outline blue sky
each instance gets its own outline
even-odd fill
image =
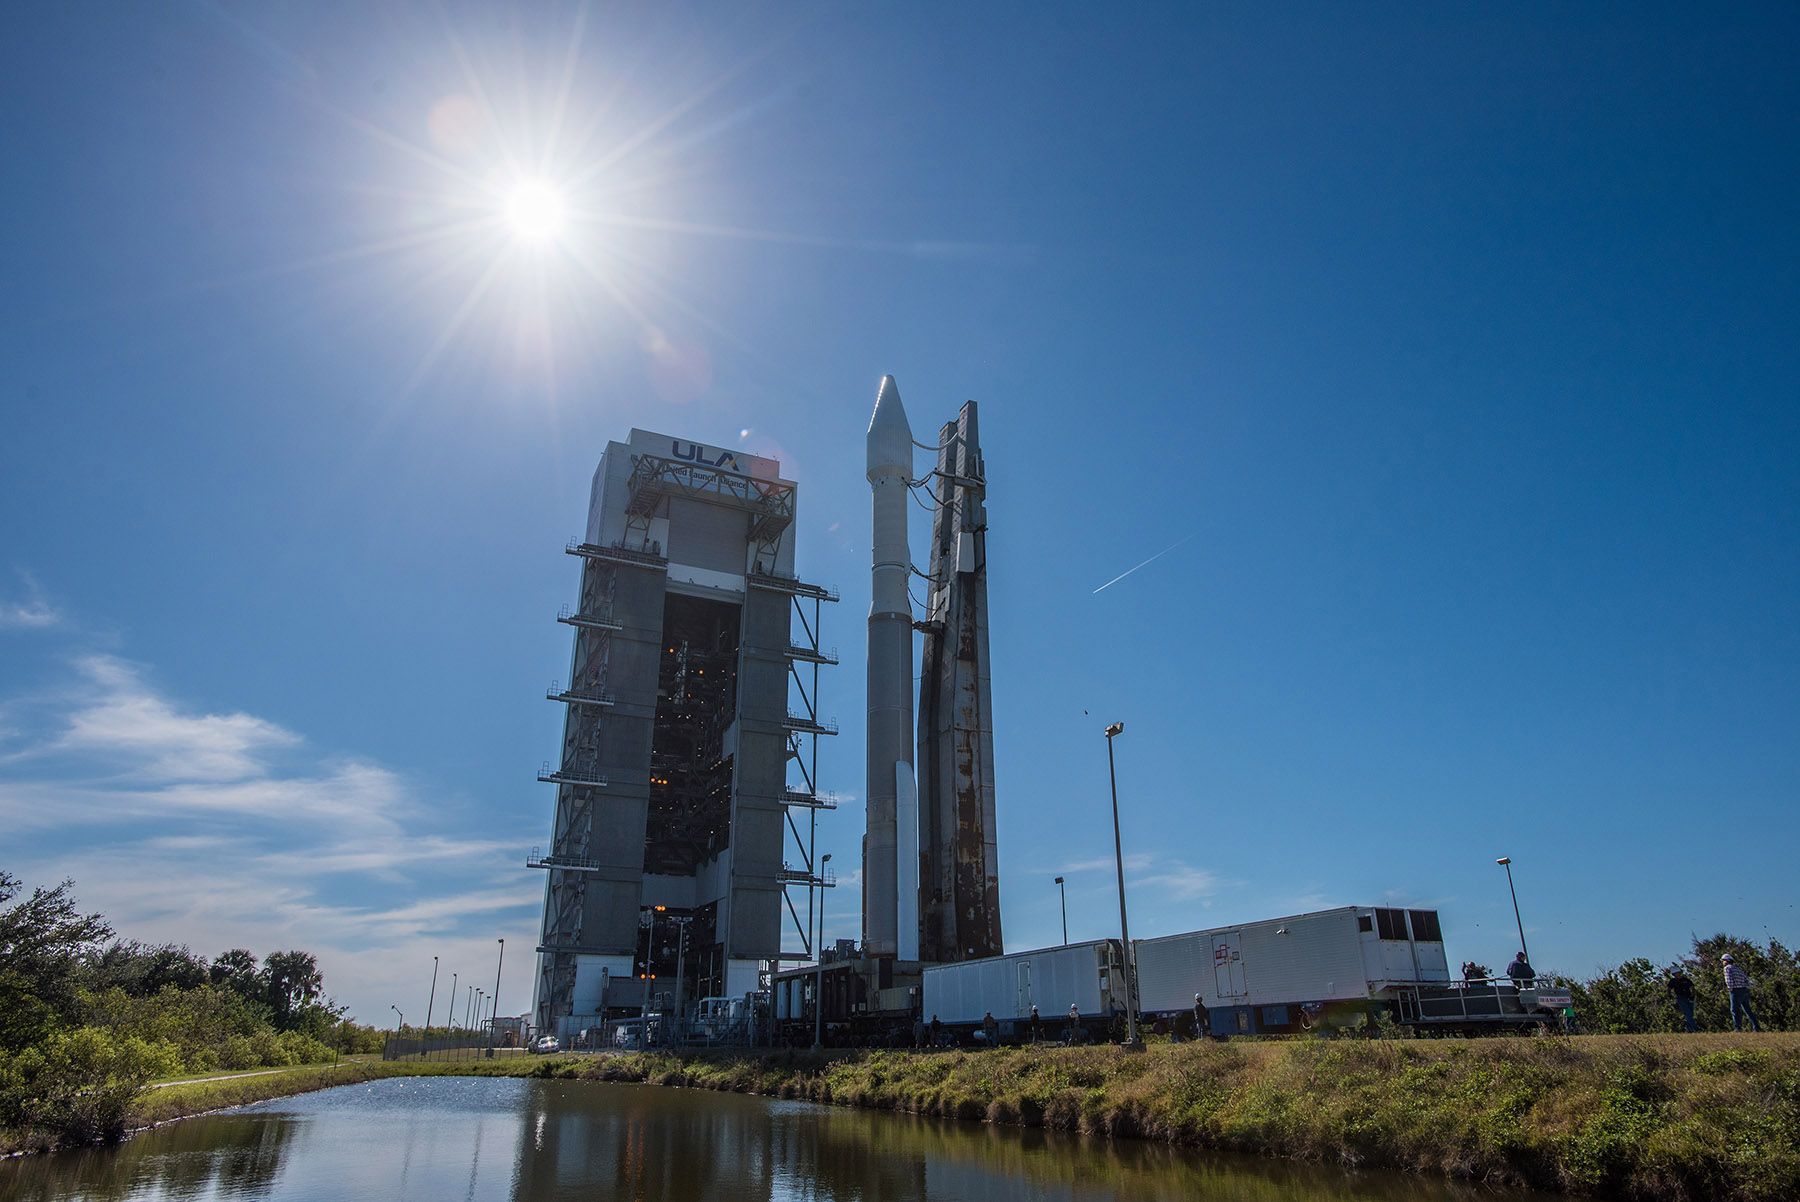
[[[1511,855],[1537,966],[1580,974],[1721,930],[1800,941],[1790,878],[1800,786],[1800,138],[1792,8],[1181,6],[1102,16],[1085,7],[307,4],[46,6],[14,14],[0,52],[0,219],[0,865],[36,884],[67,877],[132,938],[319,953],[333,993],[369,1021],[421,1015],[432,962],[492,989],[496,937],[508,939],[502,1009],[525,1009],[543,883],[522,862],[548,836],[552,799],[533,771],[557,746],[560,716],[542,689],[565,672],[576,563],[566,555],[603,444],[637,426],[776,456],[801,487],[800,571],[842,591],[823,638],[844,656],[825,684],[825,785],[859,798],[868,543],[862,436],[881,374],[894,373],[920,436],[978,399],[988,467],[1002,902],[1009,947],[1060,939],[1054,875],[1068,876],[1071,937],[1115,930],[1103,724],[1121,719],[1119,782],[1135,932],[1157,934],[1352,902],[1439,906],[1453,959],[1507,960],[1517,939],[1498,855]],[[521,177],[557,182],[569,213],[560,239],[523,243],[501,212]],[[854,867],[862,813],[851,803],[825,821],[825,849]],[[859,933],[851,888],[829,899],[831,936]]]

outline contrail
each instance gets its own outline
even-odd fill
[[[1195,533],[1191,533],[1175,543],[1151,556],[1092,591],[1095,595],[1164,555],[1178,548],[1195,537]]]

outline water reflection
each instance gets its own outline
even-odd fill
[[[283,1154],[299,1126],[294,1119],[278,1116],[223,1115],[162,1128],[151,1138],[130,1141],[117,1148],[89,1149],[46,1157],[22,1158],[0,1167],[0,1199],[92,1199],[98,1202],[144,1198],[268,1198],[281,1168]]]
[[[120,1148],[18,1160],[0,1166],[0,1199],[58,1202],[69,1199],[277,1199],[296,1202],[417,1198],[437,1202],[590,1202],[597,1198],[629,1202],[922,1202],[926,1199],[974,1202],[1131,1202],[1304,1199],[1320,1202],[1420,1202],[1477,1197],[1475,1190],[1434,1180],[1192,1153],[1152,1144],[1089,1140],[1043,1133],[682,1090],[568,1082],[441,1078],[372,1082],[192,1120],[143,1134]]]

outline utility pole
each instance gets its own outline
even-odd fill
[[[424,1030],[426,1038],[429,1038],[429,1032],[431,1024],[431,1017],[435,1000],[435,984],[439,966],[439,956],[433,956],[433,971],[428,1003],[427,1015]]]
[[[639,1048],[647,1051],[650,1046],[649,1009],[651,990],[651,982],[654,978],[654,938],[656,914],[665,908],[661,906],[654,906],[648,912],[648,931],[646,941],[646,954],[644,968],[644,982],[640,1013],[641,1025]]]
[[[1506,871],[1511,896],[1520,940],[1521,952],[1525,954],[1527,962],[1530,960],[1518,904],[1516,892],[1510,867],[1511,862],[1510,857],[1503,856],[1497,859],[1496,863],[1504,867]]]
[[[668,1040],[671,1046],[675,1046],[676,1036],[676,1028],[682,1020],[684,1014],[683,975],[686,932],[692,917],[679,917],[671,920],[677,924],[677,970],[674,999],[675,1018],[670,1025]]]
[[[1065,947],[1068,943],[1066,908],[1066,893],[1065,878],[1061,876],[1056,876],[1053,881],[1058,885],[1061,902],[1062,926],[1063,937],[1062,942]]]
[[[824,891],[820,891],[819,922],[817,944],[818,974],[815,1001],[815,1050],[822,1047],[822,1025],[824,1002]],[[823,868],[832,858],[830,853],[825,853],[820,862],[821,879],[823,876]]]
[[[1113,738],[1122,732],[1124,725],[1120,722],[1105,727],[1107,743],[1112,799],[1112,809],[1115,832],[1115,847],[1121,916],[1121,936],[1126,978],[1126,993],[1128,1028],[1128,1046],[1139,1047],[1135,968],[1128,928],[1124,879],[1113,748]]]
[[[504,938],[499,938],[499,958],[496,973],[496,984],[494,996],[493,1027],[496,1039],[498,1035],[498,1003],[500,983],[504,952]]]

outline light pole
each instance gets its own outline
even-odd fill
[[[433,971],[430,991],[428,999],[427,1019],[424,1028],[425,1034],[428,1039],[431,1023],[431,1015],[434,1007],[435,997],[435,984],[439,966],[439,956],[433,956]]]
[[[673,1047],[677,1042],[677,1029],[684,1021],[685,1008],[683,990],[683,972],[686,930],[692,920],[691,915],[686,917],[674,917],[670,919],[677,927],[677,972],[675,981],[674,1004],[674,1016],[665,1035],[666,1041]]]
[[[1116,770],[1114,765],[1113,738],[1122,732],[1124,723],[1118,722],[1105,727],[1107,743],[1115,836],[1115,847],[1121,916],[1121,933],[1126,979],[1126,997],[1128,1028],[1128,1046],[1138,1046],[1135,977],[1131,944],[1129,939],[1116,785]]]
[[[1529,964],[1529,956],[1518,905],[1516,892],[1510,868],[1511,861],[1509,857],[1502,856],[1497,859],[1496,863],[1506,869],[1510,892],[1512,899],[1522,952]]]
[[[454,1001],[457,984],[457,973],[453,972],[453,980],[451,989],[449,993],[446,1019],[447,1031],[454,1029]]]
[[[822,1045],[823,987],[824,981],[824,893],[821,887],[820,896],[817,946],[818,974],[815,1001],[815,1035],[814,1050],[820,1049]],[[829,852],[822,856],[820,864],[820,878],[824,880],[824,866],[833,858]]]
[[[1059,893],[1061,901],[1062,927],[1063,936],[1062,941],[1066,947],[1068,940],[1066,910],[1066,895],[1065,878],[1061,876],[1056,876],[1053,881],[1059,886]]]
[[[499,938],[499,957],[496,972],[496,985],[494,997],[494,1031],[498,1036],[498,1004],[501,968],[503,964],[504,950],[504,938]]]
[[[465,1030],[472,1030],[472,1016],[474,1012],[474,1004],[475,988],[472,984],[466,987],[465,1014],[464,1026]]]
[[[641,1050],[650,1050],[648,1020],[651,991],[651,982],[654,978],[654,935],[656,914],[666,908],[662,906],[653,906],[648,911],[648,930],[646,940],[646,950],[643,992],[640,1010],[641,1026],[639,1045]]]
[[[397,1005],[390,1004],[390,1008],[399,1016],[400,1022],[400,1028],[399,1033],[403,1033],[406,1026],[403,1013],[399,1011]]]

